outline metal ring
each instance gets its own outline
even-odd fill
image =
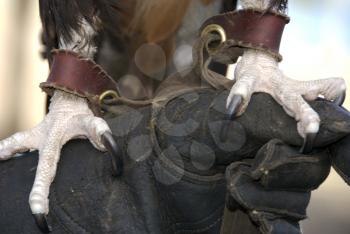
[[[112,90],[108,90],[106,91],[99,96],[99,104],[101,105],[103,104],[103,100],[108,97],[115,98],[119,97],[118,96],[118,93],[116,91]]]
[[[202,37],[206,35],[211,33],[218,34],[220,37],[220,43],[222,43],[226,41],[227,39],[226,33],[222,26],[221,26],[217,24],[211,24],[207,26],[202,30],[201,37],[202,35]]]

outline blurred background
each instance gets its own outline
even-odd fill
[[[38,10],[38,0],[0,0],[0,139],[4,138],[10,134],[33,127],[42,120],[45,112],[45,95],[38,87],[39,83],[46,80],[48,72],[48,66],[46,61],[42,60],[39,53],[42,49],[40,42],[40,31],[41,25]],[[292,20],[286,27],[282,42],[281,53],[284,58],[281,64],[282,70],[291,78],[305,80],[332,77],[341,77],[345,78],[350,88],[350,13],[350,0],[290,0],[288,13]],[[332,172],[330,177],[317,191],[313,192],[312,200],[308,210],[309,219],[303,222],[303,229],[305,234],[350,234],[350,188],[341,180],[339,176]],[[350,95],[345,101],[345,107],[350,108]]]

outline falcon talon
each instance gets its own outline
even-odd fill
[[[119,152],[117,144],[114,139],[111,133],[109,132],[105,132],[102,136],[102,142],[105,147],[107,150],[110,156],[112,165],[112,175],[115,176],[119,176],[122,174],[123,168],[123,162],[122,157],[119,156]]]
[[[300,153],[304,154],[308,154],[309,153],[313,150],[313,146],[317,135],[317,133],[308,133],[304,139],[303,145],[300,150]]]
[[[242,96],[238,95],[234,95],[230,101],[227,106],[227,110],[228,120],[234,120],[238,111],[238,109],[241,104],[243,99]],[[228,128],[227,124],[223,123],[220,135],[220,140],[223,142],[225,142],[227,138],[228,134]]]
[[[51,228],[48,223],[47,218],[45,214],[33,214],[33,216],[35,220],[36,224],[43,234],[44,233],[50,233],[52,231]]]
[[[242,103],[243,101],[243,97],[240,95],[233,95],[232,99],[230,101],[227,106],[227,114],[229,115],[229,119],[232,120],[235,118],[238,111],[239,107]]]
[[[340,94],[342,95],[340,95],[333,101],[336,105],[341,106],[342,106],[345,100],[346,96],[346,91],[344,91]]]

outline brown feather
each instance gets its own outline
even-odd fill
[[[217,0],[201,0],[204,5],[208,5]]]
[[[186,12],[191,0],[124,0],[118,2],[118,5],[114,8],[118,11],[119,17],[118,27],[120,27],[121,31],[128,42],[127,44],[129,53],[129,56],[133,57],[138,48],[145,43],[156,43],[162,48],[166,56],[167,62],[171,60],[175,45],[175,33],[180,26],[186,13]]]
[[[160,42],[169,38],[178,28],[181,24],[190,3],[190,0],[150,0],[146,1],[142,0],[139,0],[137,6],[132,23],[133,28],[144,33],[146,41],[155,43]]]

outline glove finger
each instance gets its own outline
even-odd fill
[[[350,135],[340,141],[330,147],[331,159],[332,165],[333,167],[336,171],[343,179],[349,186],[350,184]]]
[[[263,187],[269,189],[299,191],[309,191],[317,189],[324,181],[328,176],[330,172],[330,162],[328,154],[326,150],[310,155],[300,154],[297,148],[288,146],[281,141],[276,139],[269,142],[260,149],[252,163],[251,175],[254,179],[258,180]]]
[[[277,104],[269,95],[263,94],[257,94],[252,97],[250,104],[245,113],[237,120],[246,130],[250,139],[258,139],[263,140],[266,142],[275,138],[280,139],[288,145],[301,146],[303,141],[297,130],[297,122],[292,118],[286,114],[282,107]],[[325,147],[337,141],[350,133],[350,113],[343,108],[331,102],[323,100],[317,100],[309,103],[319,116],[321,125],[314,143],[314,147]]]

